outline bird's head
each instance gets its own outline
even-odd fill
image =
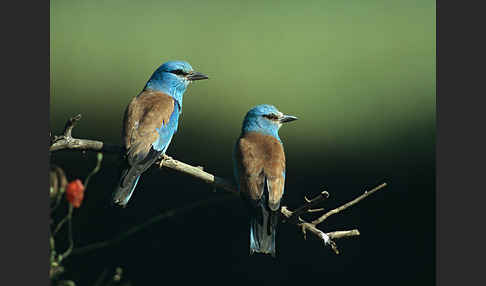
[[[262,104],[254,107],[248,111],[243,122],[242,133],[253,131],[271,135],[280,140],[278,133],[279,128],[285,123],[293,121],[298,119],[297,117],[289,115],[284,114],[278,110],[275,106],[266,104]]]
[[[166,93],[176,99],[182,107],[182,97],[187,87],[192,81],[199,80],[208,79],[208,76],[195,71],[190,64],[184,61],[168,61],[163,64],[154,72],[144,88],[146,90],[150,89],[151,90],[161,91]]]

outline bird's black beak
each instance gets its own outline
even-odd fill
[[[191,73],[187,76],[187,80],[188,79],[192,81],[199,80],[208,79],[208,76],[204,74],[203,74],[195,71]]]
[[[285,123],[297,120],[298,118],[294,116],[288,115],[284,115],[278,120],[282,123]]]

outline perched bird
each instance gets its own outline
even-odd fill
[[[182,61],[170,61],[161,65],[152,75],[141,92],[131,100],[125,111],[122,134],[126,152],[121,168],[119,182],[113,194],[113,204],[119,206],[126,206],[132,195],[142,173],[148,169],[157,159],[160,155],[165,153],[178,126],[178,120],[182,110],[183,95],[190,82],[209,78],[204,74],[194,71],[189,63]]]
[[[233,156],[235,180],[241,196],[249,210],[250,222],[250,256],[253,252],[271,254],[274,258],[276,254],[275,242],[276,230],[280,213],[280,202],[284,192],[285,176],[285,156],[282,142],[277,132],[283,123],[294,121],[297,117],[283,114],[273,106],[264,104],[255,107],[248,111],[244,119],[240,136],[235,145]]]

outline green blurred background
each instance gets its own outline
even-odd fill
[[[208,74],[211,79],[192,84],[185,94],[182,123],[167,153],[186,162],[201,165],[223,177],[232,177],[231,153],[245,113],[252,106],[263,103],[274,104],[283,112],[297,116],[299,120],[283,127],[280,132],[287,153],[288,171],[286,198],[289,205],[296,207],[302,202],[302,197],[325,186],[334,200],[328,207],[352,198],[366,189],[385,181],[391,185],[388,190],[344,215],[341,227],[371,228],[366,236],[343,242],[348,258],[336,257],[316,242],[303,241],[292,229],[276,245],[282,253],[277,262],[247,258],[247,230],[244,209],[239,205],[215,212],[209,221],[201,219],[210,226],[224,217],[232,224],[239,243],[233,242],[231,259],[224,250],[212,255],[225,262],[220,265],[228,275],[238,275],[240,283],[277,281],[262,273],[254,280],[243,278],[252,273],[255,260],[264,268],[273,267],[280,277],[279,284],[300,279],[280,274],[285,267],[296,270],[293,262],[308,258],[310,262],[301,269],[332,278],[358,271],[364,262],[375,257],[375,266],[394,267],[387,270],[389,277],[395,277],[414,264],[406,279],[392,284],[425,282],[432,283],[434,278],[435,117],[436,49],[435,1],[335,1],[138,1],[90,0],[85,1],[51,1],[51,84],[50,117],[52,131],[59,134],[69,116],[82,112],[83,118],[73,132],[76,137],[102,140],[113,143],[119,142],[123,111],[129,100],[139,92],[154,70],[166,60],[186,60],[198,71]],[[209,187],[178,174],[154,172],[144,177],[130,207],[121,212],[106,209],[104,197],[111,192],[110,185],[116,175],[116,157],[105,156],[102,172],[94,178],[85,207],[78,216],[79,223],[96,220],[98,224],[78,226],[77,238],[80,245],[107,238],[164,210],[213,195]],[[160,234],[147,234],[122,249],[107,250],[105,263],[126,266],[133,285],[139,285],[155,279],[146,266],[138,268],[126,261],[139,259],[130,248],[134,245],[156,243],[146,256],[161,251],[176,261],[181,254],[169,255]],[[85,176],[94,162],[94,156],[68,152],[53,153],[53,161],[63,167],[71,178]],[[102,267],[78,268],[74,278],[88,286]],[[186,254],[201,260],[210,253],[198,253],[197,242],[192,242]],[[361,276],[361,281],[384,285],[391,282],[383,275],[381,279]],[[380,243],[394,248],[377,250],[377,238],[388,234],[396,237]],[[331,273],[316,265],[324,260],[324,264],[338,263]],[[195,217],[184,217],[172,223],[175,229]],[[208,240],[232,239],[216,231]],[[87,267],[84,258],[73,258],[70,263]],[[285,249],[293,248],[293,253],[286,256]],[[178,240],[178,249],[188,246]],[[229,261],[243,260],[236,266]],[[405,213],[411,209],[415,210],[413,216]],[[181,267],[174,263],[172,272]],[[358,223],[365,215],[367,222]],[[286,238],[291,245],[284,246]],[[297,250],[308,247],[307,252]]]

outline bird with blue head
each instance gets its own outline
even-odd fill
[[[280,214],[280,204],[284,191],[286,169],[284,148],[278,132],[282,124],[296,120],[296,116],[285,115],[272,105],[262,104],[249,110],[244,119],[240,136],[236,142],[233,154],[234,176],[239,192],[249,211],[250,225],[250,254],[257,253],[269,254],[274,257],[276,256],[276,249],[275,245],[276,231]]]
[[[162,64],[152,75],[141,92],[131,100],[125,111],[123,124],[122,135],[126,152],[120,170],[119,181],[113,194],[112,201],[114,205],[124,207],[130,199],[141,176],[160,156],[165,153],[178,127],[179,116],[182,110],[183,96],[188,86],[192,81],[208,79],[206,75],[195,71],[190,64],[184,61],[169,61]]]

